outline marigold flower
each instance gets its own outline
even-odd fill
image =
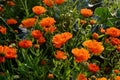
[[[50,79],[53,79],[54,77],[55,76],[51,73],[49,73],[47,77]]]
[[[51,7],[55,4],[55,0],[43,0],[43,3],[50,7]]]
[[[120,80],[120,76],[116,76],[116,79],[114,80]]]
[[[96,21],[94,20],[90,20],[90,24],[92,25],[96,23]]]
[[[101,27],[100,30],[101,33],[105,33],[105,29]]]
[[[111,38],[111,43],[114,45],[120,45],[120,39],[116,38]]]
[[[5,62],[5,58],[4,55],[5,57],[4,47],[0,45],[0,63]]]
[[[79,48],[74,48],[73,50],[72,48],[72,53],[75,57],[75,61],[78,62],[86,61],[89,60],[87,59],[91,57],[90,56],[89,52],[85,49],[84,48],[78,49]]]
[[[32,41],[28,40],[21,40],[20,42],[19,40],[18,46],[24,48],[28,48],[32,46]]]
[[[64,44],[71,38],[72,38],[72,34],[68,32],[65,32],[61,34],[57,34],[54,36],[53,37],[52,41],[53,45],[57,48],[59,48]]]
[[[63,0],[55,0],[55,3],[57,4],[61,4],[65,1]]]
[[[42,35],[41,31],[39,30],[33,30],[31,34],[35,39],[39,39]]]
[[[40,26],[45,27],[49,27],[54,25],[56,21],[55,22],[54,18],[50,17],[45,17],[47,18],[43,18],[39,23]]]
[[[92,34],[92,38],[97,39],[98,39],[99,35],[95,32]]]
[[[18,21],[13,18],[9,18],[11,19],[7,19],[6,22],[8,25],[13,25],[17,23],[17,22]]]
[[[7,4],[10,6],[15,6],[15,3],[12,1],[7,1]]]
[[[84,17],[88,17],[93,15],[93,11],[89,9],[85,8],[86,9],[81,9],[80,12]]]
[[[88,66],[88,68],[91,72],[96,73],[98,70],[99,72],[99,66],[98,66],[95,64],[90,63]]]
[[[80,20],[80,24],[84,25],[86,22],[86,20]]]
[[[0,56],[0,63],[2,63],[5,62],[5,57],[2,57]],[[1,55],[1,54],[0,54]]]
[[[42,36],[38,39],[38,43],[41,44],[45,43],[46,41],[44,37]]]
[[[3,12],[4,10],[4,9],[1,5],[0,7],[0,12]]]
[[[0,26],[0,33],[5,34],[6,34],[6,28],[5,28],[2,26]]]
[[[103,77],[102,78],[98,78],[95,80],[107,80],[107,78]]]
[[[16,49],[11,47],[5,46],[4,45],[5,54],[5,58],[11,58],[9,59],[14,58],[18,57],[17,56],[17,54],[15,53],[17,53]]]
[[[76,80],[87,80],[87,79],[84,74],[80,74],[78,75]]]
[[[63,51],[57,50],[55,56],[57,59],[66,59],[67,57]]]
[[[82,45],[88,48],[90,52],[92,52],[94,55],[98,55],[103,52],[104,48],[101,42],[99,42],[95,40],[88,40],[84,42],[83,43]]]
[[[115,68],[114,73],[118,74],[120,72],[117,68],[116,70]]]
[[[48,27],[44,27],[43,29],[47,32],[53,33],[56,29],[56,27],[52,26]]]
[[[44,7],[40,6],[34,6],[32,9],[32,10],[35,14],[39,15],[46,12],[46,9]]]
[[[120,53],[120,46],[117,46],[117,49]]]
[[[28,28],[29,28],[33,26],[35,24],[36,20],[35,18],[28,18],[22,21],[22,23],[23,27]]]
[[[120,35],[120,30],[114,27],[111,27],[106,29],[106,34],[111,36],[112,37],[119,37]]]

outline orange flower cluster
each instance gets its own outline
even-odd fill
[[[100,78],[95,79],[97,80],[108,80],[104,77]]]
[[[111,39],[111,43],[114,45],[120,45],[120,39],[112,37],[113,38],[109,38]]]
[[[120,76],[116,76],[116,79],[114,80],[120,80]]]
[[[105,33],[110,36],[113,37],[119,37],[120,35],[120,30],[114,27],[109,27],[111,28],[107,28]]]
[[[76,80],[87,80],[87,79],[84,74],[80,74],[78,75]]]
[[[28,48],[32,46],[32,41],[28,40],[21,40],[20,42],[19,40],[18,46],[24,48]]]
[[[2,26],[0,26],[0,33],[5,34],[6,34],[6,28],[5,28]]]
[[[33,30],[31,34],[35,39],[37,39],[39,44],[42,44],[46,42],[45,37],[44,39],[42,32],[41,34],[40,30]]]
[[[91,53],[92,52],[94,55],[98,55],[103,52],[104,48],[101,42],[99,42],[95,40],[88,40],[84,42],[83,41],[83,46],[87,47]]]
[[[43,0],[43,3],[50,7],[53,7],[54,4],[61,4],[65,1],[63,0]]]
[[[40,15],[46,12],[46,9],[44,7],[40,6],[34,6],[32,9],[32,10],[35,14]]]
[[[66,59],[67,57],[63,51],[57,50],[55,56],[57,59]]]
[[[81,49],[75,48],[73,50],[72,48],[72,53],[75,57],[75,61],[77,62],[81,62],[89,60],[87,59],[90,58],[90,54],[89,53],[86,49],[82,48]]]
[[[13,18],[9,18],[11,19],[7,19],[6,22],[8,25],[13,25],[17,23],[17,22],[18,21]]]
[[[84,17],[88,17],[93,15],[93,11],[89,9],[85,8],[86,9],[81,9],[80,12]]]
[[[54,31],[56,28],[55,29],[54,25],[56,21],[55,22],[54,18],[50,17],[45,17],[47,18],[43,18],[39,23],[39,25],[43,27],[43,29],[47,32],[54,32]]]
[[[98,66],[95,64],[90,63],[88,66],[88,70],[89,70],[94,73],[98,72],[99,70],[99,66]]]
[[[0,63],[5,61],[5,58],[11,59],[12,58],[16,58],[17,56],[16,52],[17,54],[17,52],[15,48],[10,47],[6,46],[1,46],[0,44]]]
[[[72,34],[68,32],[63,32],[65,33],[57,34],[54,36],[53,37],[52,42],[54,46],[54,47],[59,48],[64,44],[71,38],[72,38]]]
[[[32,27],[32,25],[33,27],[36,21],[36,19],[34,18],[28,18],[26,19],[21,22],[23,26],[23,27],[28,28]]]

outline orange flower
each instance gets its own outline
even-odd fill
[[[5,57],[2,57],[0,56],[0,63],[5,62]],[[1,55],[1,54],[0,54]]]
[[[105,28],[104,30],[101,26],[100,31],[101,33],[105,33]]]
[[[31,33],[34,38],[39,39],[42,35],[41,31],[39,30],[33,30],[32,33]]]
[[[83,46],[87,47],[91,53],[92,52],[94,55],[98,55],[103,52],[104,48],[101,42],[97,42],[96,40],[88,40],[84,42],[83,41]]]
[[[85,20],[80,20],[80,24],[84,25],[86,22]]]
[[[2,46],[0,46],[0,63],[5,62],[5,56],[4,58],[5,54],[4,51],[4,47]]]
[[[115,68],[114,73],[118,74],[120,72],[117,68],[116,70]]]
[[[34,25],[36,21],[36,19],[34,18],[28,18],[22,21],[23,27],[28,28],[29,28],[33,26],[34,26]]]
[[[93,11],[89,9],[84,8],[86,9],[81,9],[80,12],[84,17],[88,17],[93,15]]]
[[[42,36],[38,39],[38,43],[41,44],[45,43],[46,41],[44,37]]]
[[[54,18],[50,17],[45,17],[47,18],[43,18],[39,23],[40,26],[45,27],[49,27],[55,24],[56,20],[55,22]]]
[[[67,57],[63,51],[61,51],[57,50],[55,56],[57,59],[66,59]]]
[[[28,48],[32,46],[32,41],[28,40],[22,40],[17,44],[21,47],[24,48]]]
[[[47,77],[50,79],[53,79],[54,77],[55,76],[51,73],[49,73]]]
[[[87,79],[84,74],[80,74],[78,75],[76,80],[87,80]]]
[[[116,76],[116,79],[114,80],[120,80],[120,76]]]
[[[99,66],[98,66],[95,64],[90,63],[88,66],[88,68],[91,72],[95,73],[99,71]]]
[[[5,54],[5,58],[16,58],[17,56],[17,54],[15,53],[17,53],[15,48],[4,46]]]
[[[116,38],[111,38],[111,43],[114,45],[120,45],[120,39]]]
[[[32,10],[35,14],[39,15],[46,12],[46,9],[44,7],[40,6],[34,6],[32,9]]]
[[[98,39],[99,36],[95,31],[92,35],[92,36],[94,39]]]
[[[10,6],[15,6],[15,3],[12,1],[7,1],[7,4]]]
[[[6,28],[5,28],[1,26],[0,27],[0,33],[5,34],[6,34]]]
[[[7,24],[12,25],[16,24],[17,22],[18,21],[13,18],[9,18],[11,19],[7,19],[6,22]]]
[[[61,4],[65,1],[63,0],[55,0],[55,3],[57,4]]]
[[[117,46],[117,49],[120,53],[120,46]]]
[[[97,80],[108,80],[104,77],[100,78],[95,79]]]
[[[57,48],[59,48],[64,44],[71,38],[72,38],[72,34],[68,32],[65,32],[61,34],[57,34],[54,36],[53,37],[52,41],[53,45]]]
[[[50,7],[51,7],[55,4],[54,0],[43,0],[43,3]]]
[[[120,35],[120,30],[114,27],[109,27],[111,28],[106,29],[106,34],[111,36],[112,37],[119,37]]]
[[[0,7],[0,12],[3,12],[4,10],[4,9],[1,5]]]
[[[47,32],[53,33],[56,29],[56,27],[52,26],[48,27],[44,27],[44,30]]]
[[[90,20],[90,24],[92,25],[96,23],[96,21],[94,20]]]
[[[90,59],[90,54],[89,53],[86,49],[82,48],[81,49],[75,48],[73,50],[72,48],[72,53],[75,57],[76,58],[75,61],[78,62],[87,61],[88,59],[89,57]]]

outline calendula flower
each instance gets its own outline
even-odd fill
[[[88,66],[88,70],[89,70],[94,73],[98,72],[100,70],[99,66],[95,65],[97,64],[90,63]]]
[[[6,62],[5,61],[5,57],[1,57],[0,55],[0,63]],[[1,56],[1,52],[0,54]]]
[[[42,35],[41,31],[39,30],[33,30],[31,34],[35,39],[39,39]]]
[[[4,45],[5,54],[5,58],[7,58],[11,59],[12,58],[16,58],[17,57],[17,53],[16,55],[17,52],[16,49],[11,47],[5,46]]]
[[[111,43],[114,45],[120,45],[120,39],[116,38],[111,38]]]
[[[115,68],[114,73],[118,74],[120,72],[117,68],[116,70]]]
[[[84,41],[82,45],[88,48],[90,52],[91,52],[95,55],[98,55],[103,52],[104,48],[101,42],[99,42],[95,40],[86,40],[88,41]]]
[[[54,3],[55,5],[55,0],[43,0],[43,3],[50,7],[53,7]]]
[[[57,59],[66,59],[67,57],[63,51],[57,50],[55,56]]]
[[[80,24],[84,25],[85,23],[86,25],[86,20],[80,20]]]
[[[120,80],[120,76],[116,76],[116,79],[114,80]]]
[[[32,46],[32,41],[28,40],[21,40],[20,42],[19,40],[18,46],[24,48],[28,48]]]
[[[0,45],[0,63],[5,62],[5,56],[4,47]]]
[[[46,9],[44,7],[40,6],[34,6],[32,9],[32,10],[35,14],[40,15],[46,12]]]
[[[105,29],[101,27],[100,30],[101,33],[105,33]]]
[[[99,35],[95,32],[92,34],[92,38],[97,39],[98,39]]]
[[[76,80],[87,80],[87,77],[86,79],[85,75],[80,73],[80,75],[79,73]]]
[[[40,26],[45,27],[49,27],[54,25],[56,21],[55,22],[54,18],[50,17],[45,17],[47,18],[43,18],[39,23]]]
[[[109,27],[111,28],[107,28],[105,33],[110,36],[113,37],[119,37],[120,35],[120,30],[114,27]]]
[[[85,8],[86,9],[81,9],[80,12],[84,17],[88,17],[93,15],[93,11],[89,9]]]
[[[45,43],[46,41],[44,37],[42,36],[38,39],[38,43],[41,44]]]
[[[3,12],[4,10],[4,9],[1,5],[0,7],[0,12]]]
[[[9,18],[11,19],[7,19],[6,22],[8,25],[13,25],[17,23],[17,20],[13,18]]]
[[[55,0],[55,3],[57,4],[61,4],[65,1],[63,0]]]
[[[53,33],[56,29],[56,27],[52,26],[48,27],[44,27],[43,29],[47,32]]]
[[[6,34],[6,28],[2,26],[0,26],[0,33],[5,34]]]
[[[53,79],[54,77],[55,76],[51,73],[49,73],[47,77],[50,79]]]
[[[72,53],[75,57],[75,61],[77,62],[81,62],[86,61],[90,58],[90,54],[89,53],[86,49],[82,48],[81,49],[75,48],[73,50],[72,48]]]
[[[12,1],[7,1],[7,4],[10,6],[15,6],[15,3]]]
[[[117,49],[120,53],[120,45],[119,46],[118,44]]]
[[[53,45],[57,48],[59,48],[64,44],[71,38],[72,38],[72,34],[68,32],[63,32],[65,33],[57,34],[54,36],[53,37],[52,41]]]
[[[34,18],[26,18],[28,19],[24,19],[22,22],[23,27],[28,28],[32,27],[32,25],[33,27],[36,21],[36,19]]]
[[[95,80],[107,80],[107,78],[103,77],[102,78],[98,78]]]

